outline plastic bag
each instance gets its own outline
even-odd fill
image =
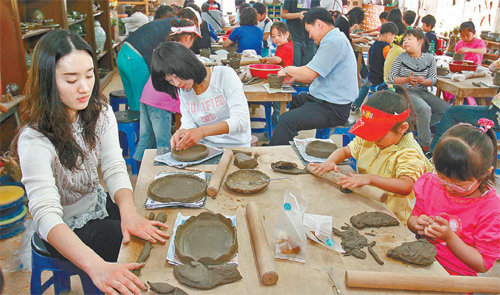
[[[24,271],[31,271],[31,238],[34,232],[33,226],[33,222],[30,218],[24,221],[25,230],[22,234],[21,242],[18,249],[14,251],[13,255],[12,255],[10,260],[3,270],[6,272],[13,272],[21,270]]]
[[[274,227],[275,255],[276,258],[285,259],[305,263],[305,248],[307,241],[303,220],[303,216],[308,204],[300,197],[300,196],[289,191],[285,191],[284,196],[283,207],[279,214]]]

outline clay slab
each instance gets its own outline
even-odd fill
[[[264,181],[270,179],[270,177],[261,171],[249,169],[242,169],[232,173],[228,176],[225,183],[228,189],[235,192],[245,194],[250,194],[258,192],[263,190],[269,185],[269,181]]]
[[[183,150],[179,151],[178,151],[174,149],[171,151],[171,156],[174,160],[182,162],[193,162],[204,158],[209,155],[209,150],[207,146],[202,144],[198,144]]]
[[[175,252],[177,256],[182,263],[188,263],[192,261],[197,261],[207,265],[222,264],[232,259],[238,248],[236,230],[230,219],[225,217],[221,214],[215,214],[208,212],[203,212],[196,216],[192,216],[177,228],[175,240]]]
[[[361,229],[365,227],[376,227],[395,226],[399,225],[399,221],[395,218],[385,213],[381,212],[362,212],[362,213],[355,215],[350,218],[350,222],[358,229]]]
[[[308,143],[305,150],[306,154],[307,154],[314,157],[321,158],[328,158],[332,152],[333,153],[337,148],[337,145],[333,143],[317,140]]]
[[[198,262],[193,261],[191,264],[177,265],[174,269],[174,275],[180,283],[194,288],[203,289],[211,289],[219,285],[231,283],[243,279],[236,266],[230,264],[210,266],[206,266]]]
[[[150,184],[148,190],[148,195],[154,200],[160,202],[179,202],[186,203],[199,201],[205,196],[207,184],[205,180],[193,175],[185,174],[172,174],[157,179]]]
[[[284,161],[276,161],[278,162],[271,163],[271,167],[275,172],[279,172],[289,174],[295,174],[293,175],[300,174],[305,174],[310,173],[305,169],[299,169],[296,163]]]
[[[401,245],[389,250],[387,253],[387,257],[395,258],[413,264],[426,266],[430,265],[434,262],[436,254],[437,254],[435,246],[428,241],[424,238],[411,242],[405,242]]]

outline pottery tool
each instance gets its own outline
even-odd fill
[[[246,206],[246,215],[254,251],[255,259],[256,257],[261,282],[265,285],[273,285],[277,283],[279,276],[275,269],[274,258],[273,252],[272,252],[268,242],[260,213],[257,205],[254,201],[250,201]]]
[[[149,258],[152,247],[152,246],[151,242],[147,241],[146,241],[136,262],[138,263],[142,263],[146,261]],[[159,221],[163,223],[167,220],[167,216],[165,212],[161,212],[159,213],[158,213],[155,219],[155,221]],[[137,276],[139,276],[142,268],[138,268],[131,271]],[[153,220],[154,216],[154,212],[151,212],[148,217],[148,220]],[[160,227],[156,226],[154,226],[158,228]]]
[[[361,271],[347,270],[345,274],[345,282],[347,287],[407,290],[422,291],[445,292],[478,293],[500,293],[500,279],[491,277],[454,276],[434,276],[404,273],[362,271]]]
[[[327,271],[327,273],[333,285],[333,290],[335,294],[336,295],[343,295],[343,294],[339,288],[334,277],[333,273],[333,269],[331,266]]]
[[[212,197],[215,197],[217,194],[223,178],[226,172],[232,157],[233,153],[234,152],[230,149],[225,149],[220,161],[214,173],[211,177],[210,182],[207,189],[207,194]]]
[[[250,183],[253,184],[268,182],[278,180],[288,179],[291,177],[277,177],[279,178],[266,179],[262,179],[258,181],[252,182]]]
[[[388,196],[387,192],[377,187],[370,185],[365,185],[365,186],[353,188],[349,187],[349,191],[350,190],[364,197],[378,201],[383,202],[387,200]],[[307,166],[308,171],[315,175],[325,179],[336,184],[337,186],[340,179],[340,177],[345,177],[346,175],[334,171],[330,171],[321,176],[313,172],[313,167],[310,165]]]

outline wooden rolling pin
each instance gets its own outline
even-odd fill
[[[354,188],[347,188],[350,190],[364,197],[382,202],[386,201],[388,197],[388,193],[380,188],[370,185],[365,185],[365,186]],[[330,171],[319,177],[321,177],[336,184],[340,181],[339,177],[344,177],[347,175],[332,171]],[[307,170],[314,175],[319,176],[313,172],[313,166],[308,165]]]
[[[358,271],[347,270],[345,274],[346,287],[375,288],[404,290],[423,291],[446,292],[488,293],[486,294],[496,293],[500,293],[500,279],[491,277],[454,276],[438,276],[402,273],[382,272]]]
[[[209,184],[207,188],[207,194],[212,197],[215,197],[217,194],[222,181],[231,160],[233,153],[234,152],[230,149],[226,148],[217,167],[215,171],[211,177]]]
[[[257,205],[254,201],[250,201],[246,206],[246,215],[254,251],[257,262],[261,282],[265,285],[273,285],[277,283],[279,277],[275,270],[274,257],[273,253],[270,248],[265,232],[261,216]]]

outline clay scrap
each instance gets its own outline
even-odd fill
[[[158,294],[179,295],[188,295],[188,293],[181,289],[177,287],[171,285],[167,283],[159,282],[151,282],[149,281],[147,282],[150,287],[152,291],[156,292]]]
[[[147,241],[146,241],[136,262],[138,263],[142,263],[146,261],[149,258],[152,247],[152,246],[151,242]],[[167,216],[165,212],[160,212],[154,219],[154,213],[150,212],[148,219],[151,220],[156,219],[155,220],[163,223],[167,220]],[[138,277],[141,271],[141,268],[137,268],[139,269],[135,269],[131,272],[134,273]],[[158,226],[155,227],[159,228]]]
[[[209,150],[207,146],[202,144],[197,144],[195,145],[183,150],[180,150],[172,149],[171,154],[171,156],[174,160],[182,162],[193,162],[204,158],[209,155]]]
[[[254,168],[258,165],[257,158],[257,153],[254,158],[252,156],[242,152],[237,152],[235,155],[234,165],[241,169],[250,169]]]
[[[366,253],[360,249],[362,249],[367,246],[368,246],[368,242],[366,237],[362,235],[354,228],[346,224],[346,225],[341,227],[342,231],[334,227],[333,226],[333,231],[334,235],[341,237],[341,244],[342,248],[346,251],[346,255],[352,255],[358,258],[362,259],[366,259]]]
[[[362,213],[355,215],[350,218],[350,221],[355,228],[360,229],[367,227],[378,227],[395,226],[399,225],[399,221],[395,218],[385,213],[381,212],[362,212]]]
[[[232,173],[227,177],[225,183],[228,189],[235,192],[245,194],[249,194],[256,193],[265,189],[269,185],[269,181],[270,177],[261,171],[249,169],[243,169]]]
[[[175,253],[182,263],[188,263],[192,261],[197,261],[209,265],[220,264],[228,262],[235,254],[238,248],[236,230],[230,219],[220,214],[216,214],[208,212],[203,212],[196,216],[192,216],[177,228],[175,240]]]
[[[175,277],[180,283],[190,287],[207,290],[215,287],[219,285],[231,283],[242,279],[242,277],[235,265],[230,264],[211,266],[207,266],[201,263],[193,261],[190,264],[176,265],[173,272]]]
[[[337,145],[333,143],[325,141],[324,141],[317,140],[309,142],[306,146],[305,151],[308,155],[319,158],[327,158],[337,149]]]
[[[306,168],[302,169],[299,169],[297,164],[292,162],[282,161],[278,161],[270,164],[273,171],[289,174],[295,174],[293,175],[301,174],[305,174],[309,173]]]
[[[401,245],[389,250],[387,253],[387,256],[393,258],[406,262],[413,264],[425,266],[429,266],[434,262],[436,254],[437,254],[435,246],[428,241],[426,238],[411,242],[406,242]]]

